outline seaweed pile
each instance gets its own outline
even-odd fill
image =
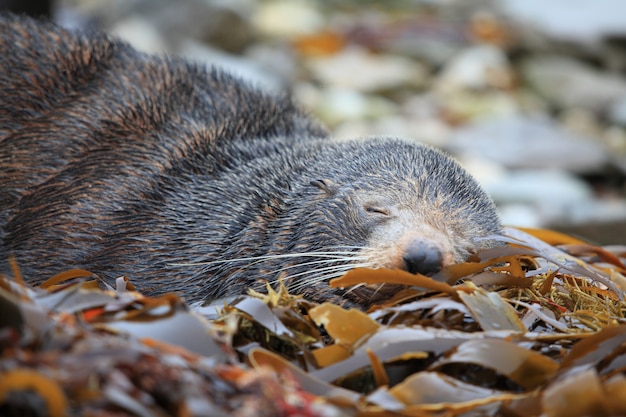
[[[0,278],[0,416],[196,416],[209,415],[264,416],[605,416],[626,414],[626,359],[625,246],[599,247],[553,231],[507,228],[500,247],[480,252],[466,263],[451,266],[432,278],[393,270],[355,269],[329,285],[347,287],[368,284],[402,284],[403,288],[383,304],[372,306],[365,312],[328,303],[315,304],[279,288],[265,294],[255,293],[192,310],[176,294],[148,298],[135,291],[127,278],[119,277],[116,288],[101,288],[97,278],[87,271],[71,270],[50,279],[39,289],[25,285],[16,265],[13,276]]]

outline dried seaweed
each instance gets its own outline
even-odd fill
[[[120,279],[115,288],[100,289],[87,271],[69,271],[50,280],[44,288],[28,288],[14,267],[14,279],[0,279],[0,415],[270,415],[438,416],[442,415],[605,416],[626,414],[622,399],[626,394],[626,335],[624,291],[624,248],[594,246],[552,231],[507,229],[501,246],[478,253],[466,263],[451,266],[432,278],[389,270],[354,270],[330,284],[335,286],[403,284],[407,289],[365,312],[328,303],[316,305],[282,289],[264,294],[251,293],[219,306],[208,316],[205,309],[189,309],[177,296],[146,297],[134,291],[128,280]]]

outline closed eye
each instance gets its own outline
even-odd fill
[[[376,214],[387,216],[389,216],[390,212],[387,208],[375,206],[365,206],[364,208],[366,212]]]

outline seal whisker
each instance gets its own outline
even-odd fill
[[[294,287],[290,287],[290,291],[296,291],[305,288],[310,285],[319,283],[323,282],[327,282],[335,278],[338,278],[344,275],[348,270],[339,270],[337,271],[331,272],[314,277],[311,279],[307,278],[304,282],[299,285]],[[357,285],[362,285],[361,283]]]
[[[369,298],[372,299],[376,297],[385,285],[385,283],[383,283],[376,286]],[[352,287],[343,294],[347,295],[366,285],[367,284],[360,283]]]
[[[322,259],[317,259],[313,261],[284,266],[278,269],[267,272],[267,275],[274,276],[289,269],[300,268],[304,266],[309,267],[313,265],[340,262],[350,263],[356,261],[363,261],[368,257],[360,255],[348,257],[342,254],[347,254],[354,255],[354,252],[312,252],[308,253],[287,254],[287,256],[279,255],[272,255],[247,258],[243,258],[230,260],[233,264],[239,261],[243,262],[247,259],[257,259],[245,265],[238,266],[238,270],[232,273],[230,277],[234,278],[248,269],[259,263],[275,259],[305,257],[309,255],[316,256],[322,254]],[[256,289],[263,287],[265,283],[252,286]],[[270,285],[276,284],[279,280],[270,281]],[[317,272],[315,269],[308,272]],[[225,264],[229,261],[225,261],[221,264]]]
[[[335,265],[311,271],[307,271],[286,277],[286,279],[291,279],[304,276],[297,284],[292,284],[287,287],[293,290],[298,290],[313,283],[326,281],[331,274],[334,277],[342,276],[346,272],[355,268],[372,266],[368,263],[355,263],[353,264],[347,264]]]
[[[327,248],[330,249],[352,249],[361,250],[366,249],[366,247],[361,245],[334,245],[336,246],[331,246]]]
[[[360,288],[366,285],[367,284],[361,283],[360,283],[353,286],[347,290],[345,291],[344,295],[346,295],[350,294],[359,288]]]
[[[338,261],[352,262],[353,261],[363,261],[368,259],[364,256],[359,256],[357,257],[348,257],[332,259],[325,259],[308,262],[290,265],[280,268],[271,272],[270,274],[275,274],[291,269],[306,266],[316,265],[330,263],[334,263]],[[315,272],[316,270],[310,271]]]
[[[368,263],[353,263],[349,264],[344,264],[334,265],[314,270],[309,270],[292,275],[287,276],[285,279],[292,279],[303,276],[307,279],[315,278],[321,273],[331,271],[341,271],[346,272],[355,268],[364,267],[368,266]]]
[[[374,292],[372,294],[372,298],[375,298],[376,294],[377,296],[381,290],[385,287],[385,283],[381,283],[375,287]]]
[[[241,262],[255,261],[254,262],[269,260],[303,257],[325,257],[333,259],[341,259],[347,255],[354,255],[354,252],[344,251],[327,251],[323,252],[305,252],[297,253],[277,254],[265,255],[250,257],[227,259],[222,259],[213,261],[192,263],[170,263],[171,266],[184,267],[205,266]]]
[[[269,272],[268,271],[267,275],[273,276],[290,269],[298,268],[303,266],[320,265],[331,263],[335,264],[327,267],[314,269],[307,269],[304,271],[293,275],[289,275],[259,284],[257,287],[265,286],[267,282],[271,285],[276,285],[280,280],[285,281],[302,276],[309,275],[306,279],[311,283],[310,278],[313,278],[322,273],[327,271],[338,270],[344,273],[352,269],[359,267],[366,267],[370,264],[365,263],[366,257],[358,257],[354,258],[328,259],[322,259],[310,262],[285,266]],[[355,259],[357,261],[362,261],[359,263],[354,263]],[[343,260],[344,262],[336,263]],[[292,289],[295,285],[291,285]]]
[[[347,257],[344,255],[330,255],[334,253],[346,253],[344,252],[326,252],[324,253],[327,258],[319,259],[313,261],[284,266],[280,268],[267,272],[266,275],[275,276],[281,272],[296,268],[308,267],[315,265],[341,262],[350,264],[355,261],[363,261],[368,258],[364,256],[353,256]],[[321,252],[307,253],[289,254],[289,256],[285,257],[281,255],[277,256],[265,256],[248,259],[258,259],[245,265],[238,266],[236,271],[231,273],[231,278],[235,278],[250,268],[259,263],[269,260],[293,257],[294,258],[302,255],[315,254],[319,254]],[[266,285],[264,282],[251,287],[258,290]],[[280,280],[278,279],[272,281],[268,281],[270,285],[274,285]],[[318,269],[314,269],[307,272],[312,273],[318,271]],[[233,263],[237,262],[238,260],[234,258]],[[240,261],[245,261],[245,258],[241,258]],[[206,274],[210,274],[209,270]]]

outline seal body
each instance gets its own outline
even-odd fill
[[[464,260],[471,252],[490,243],[479,239],[499,232],[501,227],[492,201],[455,161],[431,147],[387,137],[334,143],[320,126],[295,107],[287,97],[262,92],[225,73],[174,58],[147,55],[103,34],[69,31],[48,23],[4,15],[0,20],[0,270],[8,272],[8,258],[13,255],[27,280],[35,284],[69,268],[85,268],[108,281],[125,274],[145,294],[177,292],[194,303],[257,289],[282,278],[289,288],[314,300],[347,300],[361,305],[372,301],[378,291],[368,287],[346,292],[329,288],[326,281],[356,266],[401,268],[416,273],[432,274],[448,264]]]

